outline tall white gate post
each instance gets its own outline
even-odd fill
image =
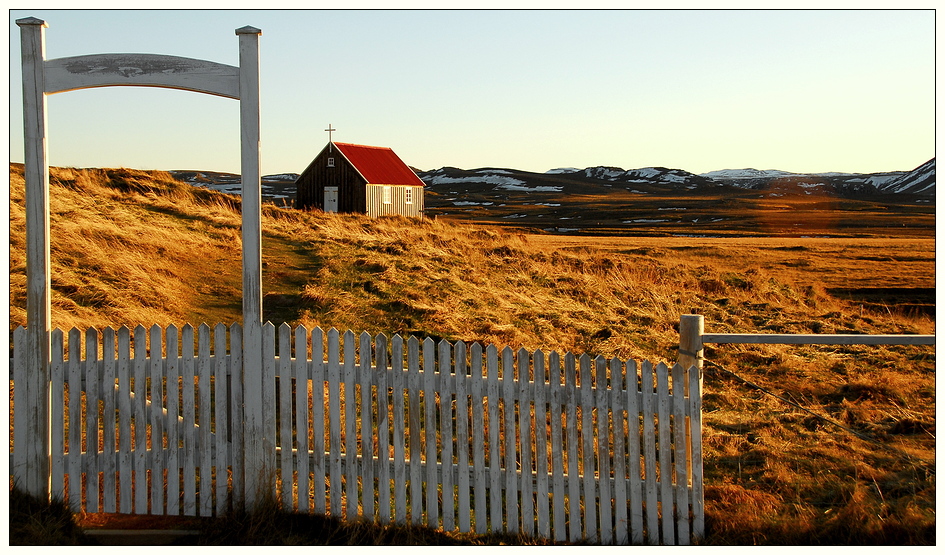
[[[14,476],[28,493],[46,498],[49,494],[50,469],[48,393],[51,307],[50,301],[49,182],[46,140],[47,125],[44,64],[45,60],[44,30],[47,26],[45,21],[30,17],[16,21],[21,33],[21,53],[24,109],[27,288],[27,366],[28,382],[25,386],[27,407],[15,407],[16,410],[28,410],[28,432],[18,437],[35,439],[26,445],[16,444],[14,449],[27,449],[25,468],[14,468]]]
[[[239,40],[240,61],[239,84],[241,135],[243,290],[243,343],[244,427],[244,462],[245,466],[244,501],[247,507],[255,507],[267,493],[274,490],[269,478],[275,462],[275,418],[263,412],[262,353],[261,187],[260,162],[260,124],[259,38],[261,30],[247,26],[236,30]]]

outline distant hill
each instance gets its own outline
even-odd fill
[[[559,168],[540,173],[504,168],[463,169],[451,167],[416,172],[427,185],[425,197],[426,215],[532,228],[559,233],[631,234],[636,233],[683,235],[873,235],[931,233],[934,227],[935,163],[934,158],[914,170],[865,174],[833,173],[799,174],[776,170],[730,169],[698,174],[666,167],[649,167],[626,170],[618,167]],[[235,174],[189,170],[169,172],[182,181],[237,195],[240,191],[240,176]],[[262,181],[263,199],[279,205],[293,205],[296,173],[265,175]]]

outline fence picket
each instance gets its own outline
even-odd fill
[[[99,404],[101,385],[100,368],[98,363],[98,332],[93,328],[88,328],[85,334],[86,357],[84,374],[86,399],[85,404],[86,454],[83,460],[83,471],[86,476],[86,511],[91,512],[99,512],[99,446]]]
[[[198,403],[197,428],[198,470],[199,474],[198,487],[198,515],[203,516],[212,516],[213,509],[212,466],[212,450],[211,391],[210,385],[213,368],[211,361],[211,344],[210,329],[207,324],[201,324],[198,328],[198,368],[197,391]],[[268,412],[264,414],[273,414]]]
[[[474,499],[475,523],[475,530],[477,534],[485,534],[488,528],[488,518],[486,508],[486,486],[488,482],[485,463],[485,424],[484,409],[483,374],[482,370],[483,356],[482,346],[478,342],[472,344],[470,348],[471,403],[472,411],[472,447]]]
[[[548,450],[548,415],[546,401],[546,395],[549,390],[545,377],[544,353],[538,349],[533,355],[535,393],[534,398],[535,413],[536,459],[536,492],[537,514],[538,521],[537,530],[538,535],[546,538],[551,537],[550,509],[549,488],[548,478],[549,474],[547,448]]]
[[[551,386],[550,393],[551,435],[553,520],[554,540],[561,542],[566,541],[567,537],[565,505],[564,504],[565,491],[563,453],[562,404],[564,389],[561,383],[561,374],[562,370],[559,353],[552,351],[549,355],[549,378]]]
[[[292,415],[292,381],[291,372],[292,360],[291,327],[284,322],[278,327],[279,355],[279,372],[277,380],[279,429],[278,442],[280,453],[279,462],[282,506],[290,510],[294,507],[293,490],[294,457],[292,455],[293,446],[292,441],[293,420]]]
[[[675,529],[673,515],[672,458],[672,448],[670,442],[670,425],[671,403],[668,388],[668,367],[661,362],[657,367],[658,421],[659,471],[658,478],[660,486],[660,509],[662,528],[662,543],[670,545],[675,544]]]
[[[376,386],[377,408],[377,428],[378,432],[377,443],[378,469],[377,473],[378,521],[384,525],[391,521],[390,445],[389,429],[391,424],[389,413],[390,404],[389,393],[389,380],[387,350],[387,339],[385,335],[379,333],[375,338],[374,364],[377,370],[372,376]]]
[[[27,350],[27,336],[26,329],[22,326],[18,326],[13,332],[14,348],[14,362],[12,370],[12,376],[14,380],[13,419],[14,430],[21,432],[14,437],[13,464],[12,470],[18,477],[28,472],[29,436],[21,431],[28,429],[28,416],[33,403],[28,393]],[[70,381],[70,402],[74,396],[74,382]],[[76,359],[70,353],[70,368]],[[70,475],[70,487],[73,491],[75,487]],[[76,505],[70,496],[70,501],[75,512]],[[70,437],[69,447],[71,452],[73,444]],[[69,415],[75,414],[70,405]],[[72,339],[70,334],[69,348],[72,346]]]
[[[496,533],[504,531],[502,513],[502,494],[500,460],[500,426],[498,406],[499,402],[498,353],[496,345],[489,345],[486,350],[487,373],[488,416],[489,448],[489,475],[490,531]]]
[[[69,503],[73,512],[80,512],[83,507],[81,496],[83,482],[81,464],[82,410],[81,406],[82,390],[81,343],[81,332],[76,328],[72,328],[69,333],[68,347],[69,355],[68,367],[69,377],[69,413],[69,441],[68,469],[69,485]],[[27,413],[24,409],[23,413],[24,419]]]
[[[402,338],[329,330],[327,356],[323,331],[268,325],[262,326],[262,436],[263,454],[279,499],[284,508],[385,522],[412,522],[450,530],[519,533],[575,542],[688,544],[704,532],[701,438],[701,377],[698,370],[644,361],[639,372],[636,362],[581,355],[534,352],[459,342],[408,339],[406,357]],[[67,499],[77,510],[212,516],[242,505],[244,441],[239,423],[244,416],[241,327],[203,324],[195,331],[193,326],[137,328],[70,330],[67,346],[59,329],[51,332],[50,400],[51,494]],[[14,426],[26,421],[31,408],[28,391],[14,387]],[[26,332],[14,329],[13,379],[21,379],[27,365],[17,351]],[[13,471],[28,451],[26,440],[14,432]]]
[[[50,339],[50,378],[51,382],[50,405],[51,467],[51,485],[50,494],[52,499],[65,500],[64,478],[65,474],[65,383],[65,369],[62,331],[56,329],[51,332]],[[20,359],[15,359],[12,375],[16,383],[22,383],[25,375],[25,366]],[[18,335],[23,328],[19,326],[14,332],[14,350],[18,345]],[[14,403],[14,410],[17,402],[21,403],[19,407],[22,414],[24,411],[25,402],[19,396],[20,402],[15,396]],[[22,440],[19,445],[14,444],[14,455],[18,449],[22,452],[26,450]],[[14,397],[21,388],[14,387]],[[14,413],[14,426],[17,425],[16,413]],[[23,430],[22,423],[19,429]]]
[[[312,451],[309,445],[310,418],[309,403],[309,376],[307,360],[309,360],[308,335],[304,326],[295,326],[295,360],[292,370],[291,378],[294,382],[295,392],[295,411],[297,454],[295,460],[297,467],[297,483],[298,511],[304,514],[311,513],[310,482],[310,459]],[[318,456],[317,449],[313,453]]]
[[[687,431],[685,423],[685,417],[686,401],[684,391],[685,386],[684,371],[681,365],[677,364],[672,368],[672,408],[673,412],[672,421],[673,426],[672,443],[674,449],[675,469],[675,500],[674,504],[677,534],[677,545],[689,545],[689,527],[688,523],[689,515],[687,457],[686,451],[687,441]]]
[[[530,536],[534,534],[535,518],[533,491],[532,460],[533,456],[532,441],[532,412],[529,369],[530,365],[530,357],[527,350],[520,348],[517,353],[517,376],[519,428],[520,432],[519,449],[521,472],[521,480],[519,486],[521,497],[520,507],[522,532]]]
[[[360,336],[359,358],[360,368],[360,389],[361,401],[359,422],[361,422],[360,442],[361,448],[361,465],[360,469],[362,504],[362,515],[365,520],[373,522],[375,518],[375,493],[373,457],[374,445],[372,388],[373,378],[371,370],[372,364],[372,342],[370,334],[363,332]]]
[[[610,359],[611,386],[614,393],[612,408],[613,444],[613,468],[615,485],[613,494],[615,531],[614,544],[624,546],[627,542],[628,518],[626,458],[624,454],[626,450],[625,413],[626,396],[621,393],[625,390],[623,366],[617,357]]]
[[[394,504],[394,519],[396,523],[403,524],[407,523],[406,504],[406,488],[407,481],[406,464],[405,403],[406,387],[403,366],[404,359],[403,340],[400,335],[394,335],[391,341],[391,386],[393,390],[393,436],[392,440],[393,444],[394,469],[393,476]]]
[[[567,445],[566,449],[568,470],[568,498],[569,540],[573,543],[583,538],[581,523],[580,506],[579,459],[579,446],[578,442],[576,409],[578,400],[576,387],[577,383],[576,360],[574,354],[568,353],[565,356],[565,368],[566,422]]]
[[[646,518],[646,535],[647,543],[654,545],[659,544],[659,515],[657,503],[656,456],[656,443],[654,417],[654,400],[653,369],[649,361],[644,361],[642,365],[642,372],[641,379],[643,426],[642,430],[644,451],[643,464]]]
[[[592,408],[595,404],[591,368],[592,361],[589,355],[585,353],[579,359],[582,414],[581,436],[582,440],[582,457],[583,465],[581,470],[583,475],[584,524],[585,538],[592,542],[599,541],[595,497],[595,460],[593,416]]]
[[[451,345],[445,340],[441,340],[438,345],[439,362],[437,366],[438,373],[437,377],[440,417],[437,429],[440,441],[439,453],[441,458],[441,481],[442,528],[449,531],[453,531],[455,527],[455,500],[453,482],[453,440],[455,434],[452,428],[452,397],[451,392],[454,388],[451,372]]]
[[[330,514],[339,518],[342,514],[342,505],[341,422],[341,393],[339,345],[339,331],[332,327],[328,333],[328,372],[329,432],[329,474]]]
[[[518,511],[519,507],[518,492],[518,478],[516,473],[517,463],[516,449],[518,440],[516,432],[515,411],[516,384],[514,374],[514,351],[509,347],[505,347],[502,352],[503,412],[505,426],[501,435],[505,452],[505,462],[506,488],[505,492],[506,524],[506,533],[517,534],[520,528]]]
[[[196,500],[196,470],[197,466],[196,409],[197,402],[195,394],[196,364],[195,356],[194,329],[192,325],[186,324],[181,331],[182,357],[181,373],[182,379],[182,398],[183,420],[182,424],[183,458],[183,515],[192,516],[197,515]]]
[[[179,407],[180,377],[180,363],[178,339],[178,329],[172,325],[165,330],[166,344],[165,374],[166,378],[167,412],[166,428],[168,449],[167,454],[167,514],[177,516],[180,512],[180,468],[179,453],[180,418]]]
[[[643,521],[643,500],[640,449],[641,439],[641,409],[639,387],[639,376],[636,361],[628,361],[626,365],[626,373],[628,436],[628,470],[631,478],[629,495],[630,529],[630,544],[639,545],[644,542]]]
[[[407,345],[408,349],[407,358],[408,371],[407,382],[410,392],[408,407],[409,416],[408,427],[410,446],[410,523],[420,525],[423,514],[422,507],[422,488],[421,465],[420,399],[421,381],[419,355],[419,340],[414,336],[410,336]]]
[[[313,417],[311,434],[313,443],[312,448],[313,452],[312,467],[313,481],[314,511],[319,514],[326,514],[326,478],[328,474],[325,455],[326,428],[325,423],[325,384],[326,378],[324,360],[324,331],[317,327],[311,333],[312,347],[312,364],[311,368],[312,392],[312,411]]]
[[[120,475],[119,496],[119,512],[126,514],[132,512],[132,482],[133,478],[132,453],[132,404],[131,375],[132,371],[131,356],[131,332],[127,326],[122,326],[118,331],[118,363],[117,367],[118,381],[118,436],[119,446],[118,467]]]
[[[214,466],[216,499],[215,504],[215,511],[218,516],[224,513],[228,495],[228,425],[227,366],[226,348],[227,336],[226,326],[220,323],[215,326],[214,335],[215,345],[214,350],[216,361],[214,372],[214,394],[213,401],[214,413],[213,417],[214,425],[213,434],[215,439],[214,446]],[[168,421],[176,423],[176,418]],[[173,449],[169,454],[177,450]],[[170,445],[170,435],[168,439]]]
[[[435,391],[436,387],[435,370],[435,344],[431,338],[426,338],[423,343],[423,393],[424,417],[422,425],[425,432],[425,438],[426,489],[425,524],[436,528],[439,524],[439,515],[438,492],[439,483],[437,472],[436,410],[436,402]]]
[[[102,472],[101,486],[103,494],[102,512],[113,513],[117,511],[116,464],[116,452],[115,371],[116,362],[115,357],[115,331],[107,326],[102,333],[102,380],[101,384],[102,406],[102,462],[101,466]]]
[[[355,335],[349,330],[344,333],[343,349],[344,355],[343,366],[345,409],[344,415],[345,423],[345,467],[346,471],[345,494],[345,517],[352,520],[358,516],[358,479],[357,458],[356,413],[355,362]]]
[[[469,435],[469,399],[467,395],[468,380],[466,358],[466,346],[464,342],[458,340],[455,345],[454,359],[455,359],[454,373],[456,397],[456,458],[458,470],[457,485],[457,508],[459,520],[458,528],[461,533],[469,532],[471,524],[470,519],[470,478],[469,455],[470,450]]]
[[[600,543],[609,545],[613,541],[612,508],[610,461],[611,443],[609,437],[609,433],[607,371],[606,361],[601,355],[594,358],[594,364],[596,372],[595,382],[597,413],[597,456],[599,492],[597,499],[599,507],[599,523]],[[590,494],[586,498],[591,499]]]

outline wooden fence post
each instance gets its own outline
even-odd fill
[[[702,336],[704,332],[704,317],[701,315],[681,315],[680,320],[679,331],[680,337],[678,361],[687,372],[691,366],[696,365],[701,371],[703,364],[703,343]]]
[[[680,338],[678,362],[684,368],[686,377],[685,393],[689,398],[693,412],[689,423],[690,435],[687,439],[686,451],[690,454],[688,469],[693,485],[692,502],[694,518],[691,532],[692,538],[697,541],[704,537],[704,495],[702,483],[701,415],[701,402],[703,387],[703,353],[704,317],[700,315],[681,315],[679,328]],[[690,372],[691,367],[696,367],[696,375],[692,376]],[[692,437],[698,435],[697,439]]]
[[[274,491],[267,484],[272,469],[266,464],[270,457],[264,451],[265,445],[274,444],[274,427],[274,415],[263,414],[262,354],[261,199],[260,171],[259,54],[258,40],[261,30],[247,26],[236,30],[239,40],[239,86],[241,137],[243,284],[243,383],[245,390],[244,438],[248,444],[245,449],[245,481],[242,496],[248,508],[255,506],[266,492]]]
[[[45,47],[44,36],[45,21],[30,17],[16,21],[21,33],[21,49],[24,113],[24,135],[27,283],[27,384],[17,385],[26,389],[27,406],[20,409],[29,411],[27,418],[27,431],[19,437],[28,438],[26,467],[24,472],[16,476],[23,488],[32,495],[48,497],[50,484],[49,414],[48,397],[51,307],[50,303],[49,178],[46,143]],[[17,449],[25,447],[19,442]]]

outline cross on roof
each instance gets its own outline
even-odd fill
[[[332,141],[331,134],[334,130],[335,132],[337,130],[333,128],[331,124],[329,124],[329,128],[325,129],[329,134],[329,149],[331,152],[331,145]]]

